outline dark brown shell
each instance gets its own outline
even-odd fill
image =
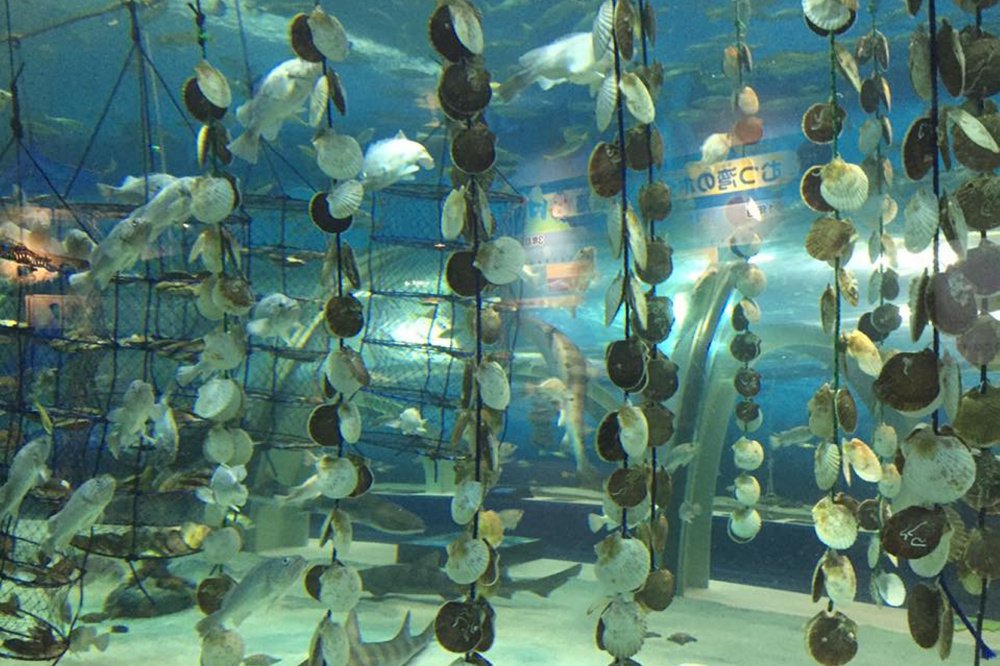
[[[760,392],[761,386],[761,376],[759,372],[752,368],[748,367],[744,367],[739,369],[734,377],[734,386],[737,392],[742,396],[748,398],[756,396]]]
[[[761,340],[757,335],[749,331],[745,331],[735,336],[730,344],[730,349],[731,355],[739,361],[745,363],[752,361],[760,355],[761,351]]]
[[[478,122],[457,132],[452,141],[450,150],[453,163],[456,167],[469,174],[479,174],[491,169],[496,159],[495,136],[484,123]]]
[[[812,658],[824,666],[842,666],[852,660],[858,651],[857,634],[857,624],[840,611],[831,612],[823,610],[811,619],[806,627],[806,643],[807,649]]]
[[[801,128],[804,135],[809,141],[819,144],[827,144],[833,141],[835,130],[838,136],[843,130],[847,115],[846,111],[840,106],[831,107],[830,103],[815,103],[809,107],[803,115],[801,122]]]
[[[805,22],[810,31],[819,36],[824,38],[829,36],[831,32],[836,35],[841,35],[850,29],[856,21],[857,12],[851,8],[850,13],[850,17],[845,25],[835,30],[831,31],[820,27],[814,23],[807,17],[803,16]]]
[[[981,448],[991,447],[1000,442],[1000,388],[988,386],[982,392],[978,387],[967,392],[960,399],[958,413],[954,421],[953,426],[959,435],[970,447]],[[992,456],[978,456],[978,458],[988,457],[992,459]]]
[[[989,231],[1000,225],[1000,177],[990,174],[984,174],[967,181],[954,192],[955,196],[965,216],[966,223],[970,229],[977,231]]]
[[[484,110],[492,98],[491,77],[490,72],[483,67],[480,61],[469,61],[453,62],[444,69],[438,88],[438,98],[443,110],[450,118],[461,121],[471,119]]]
[[[439,54],[451,62],[456,62],[474,55],[461,42],[455,32],[451,17],[451,11],[448,2],[442,2],[432,14],[428,25],[429,37],[432,45]],[[470,7],[472,7],[471,3],[464,2]]]
[[[735,122],[731,129],[730,134],[733,146],[750,146],[758,143],[762,140],[764,133],[764,127],[763,120],[757,116],[746,116]]]
[[[326,404],[315,407],[311,412],[307,422],[307,431],[311,439],[320,446],[333,447],[339,445],[342,440],[340,432],[337,405],[333,404]]]
[[[349,216],[345,218],[336,218],[331,215],[328,205],[328,192],[317,192],[311,199],[309,205],[309,216],[314,225],[321,230],[327,233],[342,233],[348,230],[352,223],[353,217]]]
[[[959,271],[950,269],[942,273],[935,274],[931,277],[926,294],[926,302],[929,318],[941,332],[951,335],[958,335],[971,328],[978,316],[978,306],[972,286]]]
[[[645,283],[651,285],[657,285],[669,279],[673,271],[673,265],[672,261],[673,249],[670,245],[662,240],[655,238],[647,242],[647,262],[644,268],[636,267],[636,275]]]
[[[988,172],[1000,168],[1000,155],[986,149],[971,141],[958,123],[954,123],[952,127],[952,150],[957,160],[963,165],[975,171]],[[979,115],[978,119],[983,125],[991,136],[996,140],[1000,137],[1000,114],[994,114]]]
[[[916,506],[911,506],[893,515],[885,522],[881,539],[883,547],[889,554],[908,559],[918,559],[927,555],[937,547],[948,525],[946,512],[938,506],[932,509]]]
[[[321,578],[325,571],[329,568],[328,565],[315,565],[306,572],[303,581],[304,587],[308,594],[314,599],[319,601],[322,589]]]
[[[859,525],[862,529],[875,532],[879,530],[879,520],[881,512],[878,499],[869,498],[861,502],[856,512]]]
[[[338,73],[330,67],[326,74],[329,94],[334,106],[340,114],[342,116],[346,115],[347,109],[346,95],[344,87]]]
[[[605,415],[598,427],[595,434],[595,448],[598,455],[602,460],[609,462],[619,462],[625,460],[626,455],[619,438],[620,429],[616,410]]]
[[[939,384],[938,360],[933,351],[928,348],[919,352],[899,352],[886,361],[879,376],[873,384],[875,395],[878,399],[896,410],[906,412],[916,412],[927,408],[938,398]]]
[[[237,585],[236,581],[230,576],[226,574],[219,575],[203,579],[198,585],[196,592],[197,605],[202,612],[209,615],[220,609],[224,598],[229,591]]]
[[[820,188],[822,180],[820,174],[822,167],[821,165],[815,165],[805,170],[800,181],[800,197],[807,207],[814,211],[823,213],[828,212],[833,212],[834,208],[827,203],[823,197]]]
[[[461,250],[452,254],[448,261],[446,269],[446,279],[449,286],[456,294],[466,297],[475,296],[476,292],[486,283],[485,279],[473,264],[475,256],[471,250]]]
[[[354,454],[347,455],[357,471],[357,484],[349,496],[351,498],[356,498],[361,496],[368,492],[373,485],[374,479],[372,471],[369,465],[361,456]]]
[[[968,250],[966,258],[959,264],[961,272],[971,285],[977,295],[982,296],[992,296],[1000,291],[1000,246],[988,240],[983,240],[979,246]]]
[[[995,64],[1000,57],[1000,40],[984,31],[977,33],[965,28],[961,34],[961,38],[966,61],[965,84],[965,92],[968,96],[979,99],[984,99],[992,96],[1000,92],[1000,72]]]
[[[650,166],[659,167],[663,165],[665,147],[662,135],[656,125],[637,125],[626,131],[625,148],[626,163],[629,169],[640,171],[647,170]]]
[[[909,292],[910,315],[909,319],[911,339],[914,343],[920,338],[929,320],[926,304],[926,297],[930,279],[929,273],[926,269],[920,276],[910,279]]]
[[[891,111],[891,94],[888,82],[883,76],[874,73],[863,81],[859,96],[861,106],[866,113],[875,113],[878,109],[880,105],[885,108],[887,112]]]
[[[633,337],[627,340],[614,341],[608,345],[606,352],[606,363],[608,375],[611,380],[617,387],[630,392],[635,392],[643,390],[647,382],[648,347],[642,340]]]
[[[289,37],[292,49],[298,57],[310,62],[319,63],[324,60],[324,56],[314,44],[312,32],[308,22],[308,16],[303,13],[298,13],[291,20],[289,24]]]
[[[225,116],[227,109],[214,105],[207,99],[199,86],[196,77],[189,77],[182,86],[181,97],[186,109],[198,122],[209,123],[215,120],[220,120]]]
[[[871,322],[877,331],[883,335],[883,337],[898,329],[902,324],[902,320],[898,306],[892,303],[884,303],[873,310],[871,317]]]
[[[990,315],[984,314],[966,331],[956,339],[956,346],[960,354],[971,364],[977,366],[987,365],[993,362],[1000,351],[1000,340],[997,335],[998,327],[1000,323]]]
[[[672,209],[672,199],[670,187],[664,181],[655,181],[639,188],[639,211],[643,219],[647,221],[660,221],[669,216]]]
[[[659,344],[667,339],[672,329],[674,322],[674,318],[672,302],[669,297],[646,294],[645,298],[647,311],[647,322],[644,328],[639,321],[633,309],[632,314],[632,322],[636,335],[651,345]]]
[[[648,361],[647,368],[648,380],[643,392],[644,397],[655,402],[660,402],[668,400],[675,394],[679,386],[679,366],[663,354],[658,354]]]
[[[742,400],[736,404],[734,411],[737,420],[744,424],[748,424],[756,422],[761,418],[760,406],[755,402],[751,400]]]
[[[666,444],[674,436],[674,415],[672,411],[658,402],[647,402],[642,403],[641,408],[646,418],[649,430],[649,437],[648,442],[650,447],[657,447]]]
[[[930,118],[925,115],[914,120],[909,127],[902,144],[902,159],[905,175],[913,181],[919,181],[929,172],[932,167],[937,148],[936,135],[933,124]]]
[[[857,426],[858,418],[858,410],[853,396],[847,388],[841,388],[837,390],[835,403],[838,417],[838,422],[845,433],[850,434],[854,432]]]
[[[658,569],[649,573],[643,587],[635,594],[635,600],[648,610],[657,611],[662,611],[669,607],[675,597],[675,579],[672,573],[667,569]]]
[[[934,647],[940,636],[940,616],[942,608],[942,597],[937,587],[925,583],[919,582],[912,587],[909,593],[907,603],[907,620],[911,636],[916,644],[921,647],[927,649]]]
[[[634,55],[634,47],[635,43],[633,26],[637,19],[636,12],[631,0],[618,0],[615,10],[613,22],[614,32],[614,40],[618,47],[619,55],[627,61],[632,59]]]
[[[361,332],[364,327],[364,321],[363,304],[353,295],[348,294],[343,296],[333,296],[325,303],[324,314],[327,329],[331,336],[341,338],[351,338]]]
[[[616,469],[608,479],[606,489],[608,495],[615,504],[624,508],[633,508],[643,501],[648,495],[647,473],[644,468],[634,467]]]
[[[593,149],[588,162],[588,179],[593,192],[600,197],[609,198],[618,194],[623,186],[622,160],[621,150],[617,144],[603,142],[599,142]]]
[[[475,649],[488,638],[486,626],[486,616],[477,602],[453,601],[445,604],[440,608],[435,620],[435,635],[439,644],[446,650],[457,653],[466,653]]]

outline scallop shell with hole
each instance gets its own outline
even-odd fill
[[[755,508],[749,507],[743,507],[732,512],[728,520],[727,527],[727,534],[735,543],[747,543],[755,538],[760,531],[762,524],[762,519],[759,513]]]
[[[608,592],[614,594],[630,592],[639,588],[644,584],[649,568],[649,551],[639,539],[624,538],[616,532],[605,538],[594,547],[597,558],[595,566],[595,576]]]
[[[635,601],[616,596],[601,614],[597,627],[596,640],[598,647],[606,651],[618,660],[626,660],[641,651],[646,635],[646,620],[642,607]]]
[[[734,463],[740,470],[752,471],[758,469],[763,462],[764,456],[763,446],[756,440],[740,437],[732,446]]]
[[[820,189],[824,200],[836,209],[842,211],[852,211],[861,207],[865,202],[868,196],[868,177],[860,166],[846,162],[839,157],[835,157],[832,161],[823,166],[820,172],[821,184]]]
[[[457,525],[466,525],[471,522],[480,508],[484,497],[484,487],[481,482],[473,480],[465,480],[457,485],[451,503],[451,518]]]
[[[817,502],[812,509],[812,514],[815,532],[820,541],[829,547],[838,550],[848,549],[856,541],[858,532],[858,522],[854,514],[846,505],[835,503],[828,495]]]
[[[901,451],[905,460],[902,473],[904,487],[923,502],[945,504],[961,498],[971,487],[975,480],[976,468],[974,458],[966,445],[956,437],[941,434],[937,435],[922,423],[901,444]]]
[[[811,657],[822,666],[843,666],[851,661],[858,652],[858,625],[841,611],[822,610],[810,620],[805,629],[807,649]]]
[[[484,540],[473,538],[469,533],[464,533],[449,544],[447,548],[448,558],[444,568],[446,574],[454,582],[461,585],[471,584],[477,580],[486,572],[490,562],[491,555],[489,546]]]

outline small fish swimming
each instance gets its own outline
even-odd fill
[[[254,611],[266,609],[289,590],[293,584],[301,578],[307,566],[307,561],[302,556],[286,556],[278,558],[266,558],[257,563],[225,597],[219,610],[199,621],[196,627],[198,634],[203,637],[227,625],[235,629]]]
[[[65,551],[74,535],[91,527],[103,513],[113,497],[116,487],[116,482],[113,476],[105,474],[86,481],[75,491],[62,509],[47,520],[47,536],[40,545],[40,551],[48,556],[58,551]]]
[[[111,201],[122,204],[141,205],[147,201],[147,179],[141,176],[126,176],[119,186],[115,186],[99,183],[97,187],[102,197]],[[151,173],[148,177],[148,195],[150,200],[163,189],[177,181],[177,177],[167,173]]]
[[[299,302],[281,293],[274,293],[263,298],[256,306],[253,312],[253,317],[247,325],[247,334],[259,337],[277,337],[286,343],[290,342],[294,333],[300,326],[300,319],[302,312],[302,308]]]
[[[232,509],[237,510],[245,504],[250,493],[247,488],[242,482],[247,478],[247,472],[244,466],[240,465],[231,467],[222,463],[215,468],[208,487],[201,487],[196,490],[196,495],[201,501],[224,510]]]
[[[89,652],[92,647],[101,652],[106,651],[110,643],[111,632],[106,632],[102,634],[98,634],[97,629],[92,626],[80,626],[73,629],[69,638],[69,651],[76,653]]]
[[[373,492],[368,492],[347,502],[342,503],[341,507],[354,523],[366,526],[384,533],[399,535],[407,535],[425,533],[426,527],[421,517],[398,504],[384,497]]]
[[[418,407],[410,407],[403,410],[400,414],[398,418],[386,422],[386,426],[399,429],[401,433],[406,436],[424,436],[428,434],[426,426],[427,422],[422,416]]]
[[[31,489],[50,478],[50,472],[46,464],[51,453],[52,445],[51,436],[45,435],[29,442],[19,449],[11,462],[6,482],[0,489],[0,522],[9,517],[16,518],[24,498]]]
[[[238,329],[225,330],[220,328],[204,336],[204,347],[196,365],[183,365],[177,368],[176,378],[179,384],[185,386],[199,379],[207,379],[216,373],[234,369],[242,363],[246,355],[245,338]]]
[[[362,181],[367,192],[383,189],[402,180],[413,180],[415,173],[422,167],[429,170],[434,168],[435,162],[423,144],[408,139],[401,129],[394,137],[378,141],[368,146],[364,156],[362,168],[364,176]]]
[[[807,425],[801,425],[773,434],[769,436],[769,444],[772,449],[778,449],[790,446],[810,446],[809,442],[813,439],[813,435],[810,429]]]
[[[145,432],[145,424],[152,414],[156,400],[153,385],[141,380],[133,380],[123,396],[121,405],[108,413],[108,420],[111,425],[107,438],[108,447],[115,459],[119,457],[123,448],[136,443]]]
[[[300,112],[313,89],[316,80],[322,73],[322,65],[296,58],[282,62],[269,72],[252,98],[236,110],[237,121],[245,128],[244,133],[229,144],[230,152],[246,161],[254,164],[258,161],[261,137],[270,142],[276,139],[283,123]]]
[[[689,442],[682,444],[672,446],[666,455],[665,464],[667,471],[671,474],[678,469],[689,464],[699,452],[700,448],[696,442]]]

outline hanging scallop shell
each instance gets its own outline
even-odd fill
[[[752,116],[757,114],[760,109],[759,99],[754,89],[746,85],[734,93],[734,108],[746,116]]]
[[[733,145],[732,138],[729,133],[713,133],[706,138],[701,146],[701,161],[706,164],[712,164],[723,160],[727,158]]]
[[[814,221],[805,240],[805,247],[810,256],[821,261],[833,261],[839,258],[841,259],[851,256],[853,243],[856,236],[856,229],[850,220],[837,218],[830,216],[823,216]]]
[[[449,241],[456,240],[461,234],[465,227],[466,208],[465,185],[451,191],[447,197],[442,209],[441,226],[441,233],[444,240]]]
[[[186,109],[198,121],[207,124],[224,117],[227,111],[226,107],[220,107],[210,102],[201,89],[196,77],[190,77],[183,84],[181,90],[181,97]]]
[[[865,202],[868,196],[868,179],[863,169],[857,165],[847,163],[839,157],[835,158],[823,167],[820,172],[821,182],[821,193],[825,201],[835,208],[841,211],[851,211],[860,208]]]
[[[601,614],[596,631],[596,641],[599,648],[604,650],[623,663],[641,650],[646,635],[647,627],[644,613],[640,605],[635,601],[616,596]]]
[[[236,527],[230,526],[212,530],[201,543],[202,557],[209,563],[215,565],[229,564],[241,551],[243,543],[240,531]]]
[[[352,179],[340,183],[333,188],[327,197],[327,206],[331,216],[336,219],[350,218],[358,209],[363,201],[364,193],[364,187],[360,181]]]
[[[475,258],[473,265],[480,270],[485,278],[490,282],[497,285],[509,284],[519,278],[524,267],[526,256],[524,249],[520,242],[511,237],[503,236],[482,244]]]
[[[458,3],[449,3],[448,8],[451,18],[451,22],[456,36],[461,43],[470,53],[478,55],[483,53],[484,45],[484,38],[480,18],[478,12],[471,3],[460,2]]]
[[[874,451],[864,442],[855,437],[842,443],[842,457],[844,461],[845,475],[849,465],[862,480],[872,483],[878,483],[882,477],[882,465]]]
[[[326,115],[327,105],[330,95],[329,81],[327,77],[323,76],[318,78],[310,95],[309,104],[309,123],[311,127],[319,127],[322,123]]]
[[[734,481],[734,496],[738,503],[746,507],[753,507],[758,503],[761,495],[761,489],[759,481],[751,474],[745,472],[738,475]]]
[[[363,587],[361,576],[354,567],[337,562],[329,566],[325,567],[318,577],[318,594],[316,598],[329,610],[335,612],[348,612],[354,609],[360,599]]]
[[[619,438],[623,448],[630,458],[640,458],[645,452],[648,446],[649,430],[645,416],[641,409],[630,405],[625,405],[618,410],[617,417],[619,428]]]
[[[201,418],[206,419],[219,423],[229,421],[236,417],[243,406],[244,398],[241,386],[232,379],[224,378],[217,378],[208,381],[199,388],[194,407],[194,413]]]
[[[231,89],[226,78],[221,72],[203,59],[194,68],[199,89],[206,99],[215,106],[226,110],[232,103]]]
[[[647,266],[648,255],[647,246],[647,239],[644,225],[640,221],[631,207],[627,207],[625,217],[625,223],[628,236],[628,243],[637,269],[645,270]]]
[[[619,84],[621,94],[624,98],[627,109],[640,124],[651,124],[655,118],[655,106],[648,90],[643,82],[635,73],[630,72],[623,75]]]
[[[927,293],[930,280],[928,272],[926,268],[920,277],[915,277],[910,281],[908,298],[910,311],[909,323],[911,336],[911,341],[916,342],[920,338],[929,320],[927,305]]]
[[[834,502],[829,496],[822,498],[812,509],[812,515],[817,536],[821,542],[833,549],[842,550],[849,548],[855,542],[858,532],[858,522],[852,511],[848,507]]]
[[[610,283],[604,297],[605,327],[610,326],[614,320],[623,303],[625,291],[624,276],[620,271],[618,276]]]
[[[908,68],[911,84],[917,96],[926,101],[930,101],[932,94],[932,82],[930,52],[930,39],[925,25],[919,24],[910,38],[908,52]]]
[[[632,59],[634,52],[634,27],[637,16],[631,0],[617,0],[614,15],[614,42],[618,49],[620,57],[627,61]]]
[[[950,527],[946,527],[937,546],[923,557],[909,559],[908,562],[912,571],[919,576],[926,578],[933,578],[937,577],[948,562],[951,546],[951,542],[954,532]]]
[[[818,562],[814,571],[812,587],[812,598],[814,602],[819,601],[824,590],[832,603],[843,605],[854,601],[857,590],[857,577],[854,569],[848,557],[829,549]]]
[[[887,458],[893,458],[898,450],[898,439],[896,431],[894,427],[885,423],[879,423],[874,429],[872,438],[873,448],[878,455]]]
[[[339,20],[335,17],[324,12],[318,4],[309,15],[307,20],[311,35],[313,44],[324,57],[333,62],[343,61],[348,55],[349,45],[347,34]]]
[[[826,31],[838,31],[851,23],[853,19],[852,12],[856,12],[857,1],[848,0],[802,0],[802,7],[806,18],[816,26]],[[854,9],[849,8],[853,5]]]
[[[904,216],[906,224],[904,232],[904,244],[907,250],[912,253],[919,253],[928,247],[933,239],[939,225],[939,206],[937,198],[929,190],[922,188],[914,192],[904,210]]]
[[[851,433],[856,429],[858,417],[856,404],[852,395],[847,388],[841,388],[837,390],[835,397],[835,405],[838,424],[845,433]]]
[[[360,145],[353,137],[337,133],[331,129],[323,129],[311,141],[316,150],[316,156],[317,166],[329,177],[336,180],[344,180],[354,178],[361,170],[363,162],[363,155]]]
[[[592,27],[592,51],[595,61],[600,60],[609,50],[611,43],[611,38],[614,27],[614,4],[613,0],[605,0],[601,4],[595,16]]]
[[[834,394],[832,389],[828,383],[824,383],[814,394],[807,404],[809,416],[808,423],[809,428],[813,435],[820,438],[827,439],[833,437],[833,428]]]
[[[905,176],[914,181],[919,181],[931,170],[937,149],[936,133],[931,119],[925,115],[914,120],[908,129],[902,145],[902,160]]]
[[[631,313],[639,331],[647,331],[649,322],[649,310],[646,296],[642,291],[642,285],[636,278],[630,277],[628,284],[628,301],[631,308]]]
[[[944,504],[957,500],[965,494],[975,481],[976,469],[975,460],[966,445],[956,437],[936,434],[922,423],[901,443],[901,451],[905,459],[902,474],[904,486],[922,502]]]
[[[639,539],[624,538],[617,532],[605,538],[594,547],[597,558],[595,566],[595,576],[608,592],[613,594],[630,592],[639,588],[644,584],[649,568],[649,551]]]
[[[222,221],[229,215],[239,202],[239,194],[234,182],[226,177],[200,176],[195,179],[191,187],[191,212],[194,217],[205,224],[215,224]]]
[[[858,134],[858,144],[859,150],[864,157],[867,157],[876,151],[881,142],[882,136],[882,129],[881,124],[877,118],[869,117],[863,122]]]
[[[362,429],[362,422],[360,412],[357,406],[351,402],[343,402],[337,407],[340,434],[344,441],[350,444],[357,443],[361,437]]]
[[[484,403],[492,409],[502,411],[506,409],[510,401],[510,389],[507,376],[500,364],[495,361],[486,361],[480,365],[476,373],[476,379],[479,387],[479,391]]]
[[[815,165],[805,170],[800,181],[800,197],[809,209],[818,212],[831,212],[834,210],[822,197],[820,189],[821,183],[820,173],[822,166]]]
[[[448,558],[444,568],[446,574],[454,582],[461,585],[471,584],[481,577],[486,572],[490,562],[491,555],[489,545],[483,539],[474,539],[469,533],[463,533],[447,546]]]
[[[882,467],[882,478],[878,483],[879,493],[888,499],[892,499],[899,495],[902,489],[902,478],[898,469],[894,463],[884,463]]]
[[[767,284],[767,280],[766,275],[760,267],[752,263],[741,263],[735,269],[736,273],[735,286],[742,296],[749,299],[755,298],[760,295],[766,290]]]
[[[759,441],[746,438],[741,436],[732,446],[734,460],[734,464],[740,469],[750,471],[758,469],[763,462],[764,456],[764,451],[762,446]]]
[[[839,136],[842,131],[846,121],[847,113],[842,107],[824,103],[815,103],[805,111],[801,120],[801,129],[805,137],[812,143],[823,144],[831,143],[835,136]]]
[[[337,393],[347,396],[353,395],[356,391],[370,383],[371,377],[360,354],[355,350],[347,346],[337,348],[329,353],[324,363],[324,374],[332,389]]]
[[[959,35],[951,25],[947,18],[943,18],[937,30],[937,45],[938,69],[941,82],[952,97],[961,97],[965,88],[966,72],[966,60]]]
[[[762,520],[760,514],[755,508],[749,507],[743,507],[732,512],[727,523],[727,534],[734,541],[738,543],[747,543],[755,538],[762,526]]]
[[[473,480],[465,480],[457,485],[451,504],[451,518],[458,525],[466,525],[474,519],[476,513],[481,507],[485,492],[483,483]]]
[[[825,334],[829,335],[832,334],[835,326],[837,314],[837,304],[836,295],[832,285],[828,284],[821,296],[820,301],[820,318],[821,326]]]
[[[199,659],[201,664],[208,666],[238,666],[242,663],[245,652],[245,642],[238,631],[221,627],[216,631],[211,632],[202,639]]]
[[[873,386],[877,398],[898,411],[922,415],[931,411],[940,403],[939,361],[930,349],[915,353],[899,352],[886,361],[880,374]]]
[[[601,85],[598,90],[596,97],[595,118],[598,131],[603,132],[609,127],[616,110],[618,101],[618,87],[615,83],[615,78],[613,73],[606,75]]]
[[[588,161],[588,178],[592,191],[598,196],[604,198],[613,197],[621,191],[623,184],[621,170],[623,158],[620,147],[612,143],[600,142],[594,148]]]
[[[961,381],[961,370],[955,358],[946,350],[942,356],[941,365],[939,371],[941,406],[950,421],[954,422],[957,417],[962,392]]]
[[[317,471],[318,485],[322,495],[330,499],[342,499],[351,495],[358,486],[359,476],[357,467],[349,457],[336,457],[327,455],[321,457],[316,465]]]
[[[848,355],[856,360],[862,372],[871,377],[877,377],[881,372],[883,365],[880,353],[878,349],[869,337],[859,330],[855,330],[843,337]]]
[[[347,554],[353,541],[353,526],[350,517],[344,510],[334,508],[330,511],[320,531],[320,548],[324,547],[329,541],[340,554]]]
[[[823,441],[817,447],[814,454],[814,474],[817,487],[824,491],[832,488],[840,476],[841,468],[841,455],[839,447],[831,441]]]
[[[877,592],[878,597],[882,599],[887,605],[895,607],[900,607],[904,604],[906,597],[906,591],[905,586],[901,578],[895,573],[880,572],[873,576],[874,586]]]
[[[880,106],[884,107],[887,112],[891,112],[892,102],[891,88],[886,78],[878,74],[873,73],[862,82],[860,92],[860,102],[863,109],[866,113],[876,113]],[[882,126],[880,119],[875,119],[880,135]]]

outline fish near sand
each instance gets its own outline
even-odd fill
[[[424,521],[418,515],[391,501],[374,493],[370,492],[342,503],[341,507],[350,517],[353,522],[389,534],[402,535],[419,534],[424,532],[426,528]]]
[[[40,551],[48,556],[58,551],[64,551],[68,546],[73,536],[91,527],[103,513],[113,497],[117,485],[114,477],[104,474],[86,481],[75,491],[62,509],[47,520],[47,536],[40,545]]]
[[[386,641],[376,642],[365,642],[361,636],[356,611],[351,611],[347,618],[344,628],[349,646],[349,656],[346,666],[405,666],[430,643],[434,636],[434,623],[430,623],[421,633],[410,635],[410,612],[406,613],[402,625],[394,637]],[[332,623],[324,625],[322,621],[313,637],[309,658],[299,666],[323,666],[325,647],[323,643],[324,629],[331,628]]]
[[[287,556],[278,558],[266,558],[257,563],[225,597],[219,610],[204,618],[195,626],[198,634],[203,637],[228,625],[233,628],[238,627],[252,612],[267,608],[288,591],[294,583],[300,579],[306,570],[307,562],[302,556]]]
[[[29,491],[37,485],[49,479],[50,473],[46,465],[48,459],[51,453],[52,443],[50,437],[46,435],[33,440],[17,451],[10,466],[7,481],[0,489],[0,523],[9,516],[14,518],[18,515],[21,503]]]
[[[301,111],[314,86],[316,80],[322,73],[322,65],[296,58],[282,62],[269,72],[253,97],[236,110],[237,119],[245,129],[244,133],[230,143],[228,147],[233,154],[248,162],[255,164],[258,160],[261,137],[269,141],[276,139],[283,123]]]
[[[381,140],[370,145],[365,152],[362,169],[364,174],[363,182],[366,192],[383,189],[402,180],[413,180],[413,175],[422,167],[429,170],[434,168],[434,160],[423,145],[407,138],[401,129],[394,137]]]

